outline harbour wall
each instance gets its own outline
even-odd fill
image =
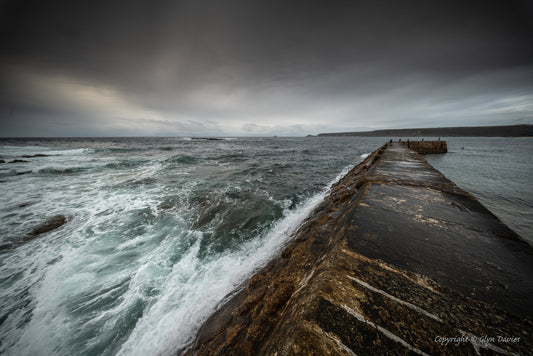
[[[449,355],[482,354],[529,354],[533,348],[533,304],[529,301],[533,291],[533,249],[468,193],[462,190],[427,163],[422,156],[398,141],[381,146],[332,187],[328,196],[311,214],[297,231],[292,241],[281,254],[261,270],[224,303],[203,325],[189,348],[177,353],[191,355],[264,355],[445,354]]]
[[[412,141],[408,140],[403,142],[407,147],[416,152],[423,155],[430,154],[436,154],[447,153],[447,145],[446,141]]]

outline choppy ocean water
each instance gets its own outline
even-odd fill
[[[389,138],[320,138],[243,138],[214,141],[177,138],[37,139],[0,140],[0,159],[7,161],[21,159],[29,162],[0,164],[0,218],[0,354],[19,355],[154,355],[175,353],[190,342],[198,328],[224,298],[280,251],[288,242],[292,233],[326,194],[328,187]],[[526,239],[532,240],[533,202],[531,182],[533,139],[448,139],[450,154],[428,156],[429,162],[463,188],[477,196],[482,202]],[[37,225],[57,213],[70,219],[64,226],[23,244],[18,243]]]

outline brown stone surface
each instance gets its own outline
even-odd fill
[[[447,153],[447,141],[416,141],[408,140],[403,142],[405,144],[412,150],[418,153],[423,155],[428,154],[436,154]]]
[[[476,199],[456,186],[428,164],[423,157],[397,142],[377,150],[336,184],[330,194],[299,229],[293,241],[280,256],[253,277],[246,286],[206,321],[189,350],[178,351],[190,355],[383,355],[437,354],[456,355],[516,354],[527,355],[533,350],[533,308],[529,299],[533,292],[533,249],[479,203]],[[447,344],[445,338],[456,337]]]

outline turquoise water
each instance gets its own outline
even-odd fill
[[[146,355],[173,354],[187,346],[202,323],[224,299],[281,250],[288,242],[292,233],[325,195],[329,186],[389,138],[243,138],[212,141],[177,138],[35,139],[0,140],[0,160],[24,159],[29,162],[0,164],[0,199],[0,353],[11,355]],[[449,139],[450,154],[427,157],[430,162],[460,186],[471,192],[506,222],[531,241],[533,205],[529,178],[532,172],[531,152],[533,143],[532,139]],[[68,224],[25,243],[21,243],[34,226],[57,214],[68,216]],[[37,154],[47,156],[23,158]]]

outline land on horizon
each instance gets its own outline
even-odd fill
[[[396,129],[389,129],[358,132],[319,133],[317,136],[348,136],[371,137],[393,136],[406,137],[424,137],[428,136],[449,137],[529,137],[533,136],[533,125],[529,124],[523,124],[521,125],[499,126],[454,127],[424,128]]]

